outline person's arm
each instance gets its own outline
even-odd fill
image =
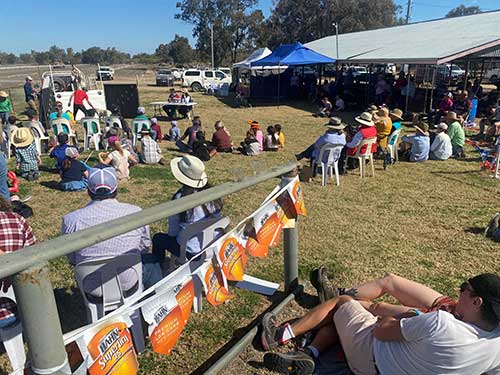
[[[102,152],[98,154],[98,158],[100,163],[108,165],[111,163],[112,159],[109,155],[104,152]]]
[[[130,153],[129,152],[128,158],[133,164],[137,164],[137,161],[135,157]]]
[[[89,170],[85,170],[84,172],[83,170],[83,175],[87,180],[89,175],[88,171]]]
[[[156,150],[158,154],[161,154],[162,152],[160,147],[158,143],[154,143],[156,144]]]
[[[373,331],[373,336],[379,340],[384,341],[404,341],[404,338],[402,334],[401,329],[400,320],[393,317],[384,317],[379,320],[376,324]]]
[[[363,138],[362,133],[358,131],[354,136],[352,139],[346,146],[351,149],[358,146],[361,142]]]
[[[142,227],[140,240],[139,249],[141,253],[148,253],[151,245],[150,229],[149,225],[145,225],[147,226]]]
[[[71,105],[71,103],[74,97],[74,92],[73,92],[70,97],[68,101],[68,107],[72,106]]]
[[[90,101],[88,97],[87,95],[85,99],[89,105],[93,110],[97,112],[94,106],[93,105]]]

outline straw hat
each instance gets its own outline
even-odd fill
[[[34,139],[30,129],[26,128],[17,128],[11,135],[11,143],[16,147],[24,147],[28,146],[32,143]]]
[[[451,111],[447,113],[446,118],[448,120],[458,120],[457,114],[455,112]]]
[[[7,98],[9,96],[7,92],[3,91],[0,91],[0,97],[5,98]]]
[[[346,124],[342,123],[342,120],[338,117],[333,117],[329,119],[329,123],[325,124],[326,127],[330,129],[341,130],[345,128],[346,126]]]
[[[403,111],[397,108],[394,109],[394,110],[390,112],[390,115],[397,118],[401,120],[403,120]]]
[[[388,117],[389,113],[389,111],[387,107],[381,107],[376,113],[377,117]]]
[[[429,135],[428,131],[429,127],[427,123],[423,122],[422,122],[418,124],[420,125],[414,125],[415,129],[423,134],[428,136]]]
[[[201,160],[194,156],[187,155],[182,157],[178,157],[171,160],[170,164],[172,173],[177,180],[181,183],[190,187],[197,188],[202,188],[207,184],[208,178],[205,172],[205,168],[204,164]]]
[[[375,126],[375,125],[373,121],[373,117],[371,113],[368,112],[364,112],[360,115],[354,118],[359,123],[363,125],[370,126]]]

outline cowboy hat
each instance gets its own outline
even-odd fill
[[[183,184],[193,188],[202,188],[207,184],[208,178],[205,172],[205,167],[202,161],[196,157],[191,155],[187,155],[182,157],[178,157],[171,160],[170,165],[172,173],[177,180],[178,181]]]
[[[429,135],[428,131],[429,127],[427,123],[423,122],[418,123],[420,124],[414,126],[416,130],[422,133],[423,134],[428,136]]]
[[[375,126],[375,123],[374,125],[372,114],[368,112],[364,112],[360,115],[354,118],[359,123],[363,125],[370,126]]]
[[[394,110],[390,112],[390,115],[401,120],[403,120],[403,111],[397,108],[394,109]]]
[[[330,118],[328,123],[324,125],[330,129],[340,130],[344,129],[347,125],[341,122],[343,121],[338,117],[334,117]]]
[[[7,98],[9,96],[7,92],[3,91],[0,91],[0,97]]]
[[[380,118],[381,117],[388,117],[389,113],[389,109],[388,111],[387,107],[380,107],[380,108],[375,114],[376,116]]]
[[[458,120],[457,114],[455,112],[451,111],[447,113],[446,118],[446,119],[453,120]]]
[[[26,128],[17,128],[16,130],[12,132],[11,137],[11,143],[16,147],[24,147],[28,146],[33,143],[34,139],[30,129]]]

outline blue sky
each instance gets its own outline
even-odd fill
[[[33,50],[47,50],[52,44],[63,48],[72,47],[77,51],[93,46],[107,47],[114,46],[123,51],[134,53],[145,52],[152,53],[160,43],[170,42],[176,33],[190,38],[190,43],[194,45],[191,26],[174,18],[176,0],[85,0],[68,0],[64,2],[57,0],[29,1],[9,0],[2,0],[2,25],[3,31],[0,46],[1,51],[18,53]],[[452,8],[462,3],[467,6],[476,5],[487,11],[500,8],[498,0],[413,0],[412,22],[443,17]],[[259,6],[268,16],[272,5],[272,0],[259,0]],[[406,0],[394,0],[399,4],[406,10]]]

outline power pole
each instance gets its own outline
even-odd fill
[[[215,69],[214,64],[214,40],[213,27],[213,23],[211,26],[211,54],[212,70]]]
[[[412,0],[408,0],[407,5],[406,22],[406,24],[408,24],[410,20],[411,14],[411,12]]]

